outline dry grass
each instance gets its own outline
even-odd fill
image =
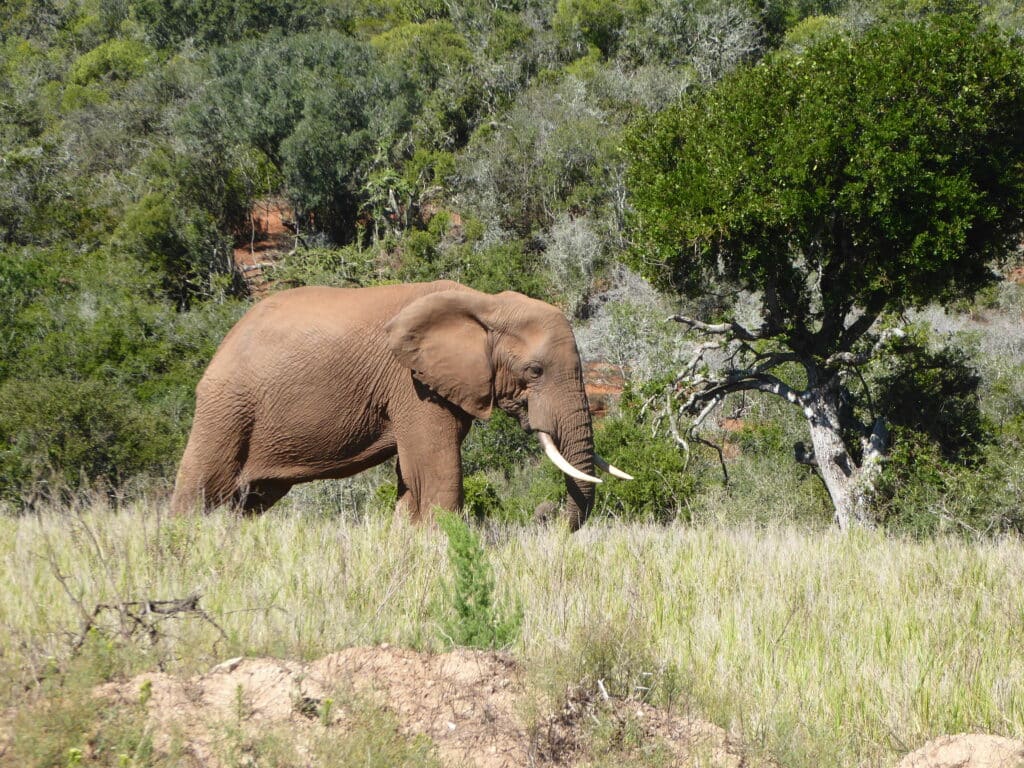
[[[509,528],[492,533],[491,555],[501,600],[523,608],[522,636],[513,651],[523,659],[539,698],[557,699],[569,685],[603,686],[614,695],[633,696],[706,715],[748,744],[753,761],[769,756],[785,766],[887,766],[934,734],[974,730],[1024,737],[1024,544],[1012,539],[974,545],[960,540],[907,541],[867,532],[846,536],[791,527],[707,527],[590,526],[572,536],[556,528]],[[198,672],[233,654],[261,654],[308,659],[345,646],[384,642],[431,650],[444,645],[439,628],[449,604],[443,588],[447,566],[443,535],[382,515],[355,520],[304,513],[300,505],[248,521],[220,513],[203,519],[169,520],[142,504],[116,513],[100,507],[0,519],[0,673],[6,685],[3,706],[17,705],[36,693],[68,659],[87,610],[100,603],[178,598],[199,592],[201,606],[226,634],[195,614],[162,621],[155,638],[138,631],[131,618],[112,609],[98,619],[112,656],[108,676],[152,666]]]

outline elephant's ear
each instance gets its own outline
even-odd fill
[[[400,363],[411,370],[415,378],[471,415],[486,419],[491,415],[494,396],[494,368],[491,358],[491,344],[488,328],[483,319],[489,297],[472,292],[444,291],[423,296],[406,307],[386,324],[385,328],[392,353]]]

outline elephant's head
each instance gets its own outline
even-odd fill
[[[491,295],[469,290],[451,290],[430,294],[405,307],[387,326],[390,346],[398,361],[411,370],[416,379],[472,416],[487,419],[495,406],[518,419],[524,429],[537,434],[549,458],[566,474],[569,524],[574,531],[586,520],[594,502],[594,465],[619,477],[630,478],[594,455],[593,432],[578,350],[569,324],[558,308],[514,292]]]

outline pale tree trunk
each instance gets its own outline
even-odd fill
[[[864,455],[861,464],[857,465],[842,438],[836,393],[823,388],[809,389],[803,401],[805,415],[807,419],[817,468],[834,505],[836,523],[841,530],[848,530],[851,524],[871,527],[874,523],[871,513],[871,504],[876,482],[881,471],[881,462],[887,437],[883,420],[876,421],[871,434],[863,439]]]

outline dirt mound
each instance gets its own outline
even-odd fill
[[[595,701],[571,695],[563,711],[527,729],[522,720],[523,683],[518,665],[505,654],[460,649],[440,656],[385,646],[347,649],[310,663],[265,659],[232,659],[204,674],[183,680],[163,673],[141,675],[130,681],[105,686],[100,694],[129,703],[138,701],[143,690],[156,750],[166,751],[173,745],[200,766],[218,765],[222,761],[218,744],[227,726],[257,731],[285,727],[302,753],[324,729],[344,729],[350,721],[345,692],[370,701],[393,715],[404,735],[424,735],[434,741],[442,764],[497,768],[530,765],[572,765],[587,758],[581,730],[599,707],[613,726],[660,738],[678,765],[742,766],[742,760],[718,726],[695,719],[672,715],[637,702]]]
[[[953,736],[943,736],[927,743],[923,747],[908,755],[898,764],[897,768],[1024,768],[1024,742],[996,736],[977,734],[962,734]]]

